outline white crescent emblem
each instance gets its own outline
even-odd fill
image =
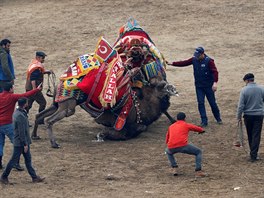
[[[99,46],[99,52],[103,54],[106,54],[107,50],[108,49],[104,46]],[[101,49],[102,47],[103,49],[104,50]]]

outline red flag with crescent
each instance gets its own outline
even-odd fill
[[[113,52],[113,50],[110,44],[101,36],[97,44],[95,51],[95,55],[94,55],[99,61],[101,63],[107,59],[109,55]]]

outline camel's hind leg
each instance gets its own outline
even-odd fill
[[[31,136],[31,138],[34,140],[40,139],[40,138],[37,134],[38,124],[39,126],[39,121],[42,120],[47,117],[51,115],[56,112],[57,108],[58,110],[57,106],[53,105],[43,111],[37,114],[36,113],[34,126]]]
[[[52,115],[45,120],[45,122],[47,125],[47,129],[51,144],[52,148],[58,148],[60,147],[59,144],[57,144],[55,137],[52,130],[53,124],[57,122],[65,117],[68,117],[74,114],[75,113],[76,101],[75,99],[69,99],[71,100],[64,101],[60,103],[59,102],[58,110]]]

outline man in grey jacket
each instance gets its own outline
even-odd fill
[[[27,113],[25,109],[27,107],[28,103],[28,99],[26,98],[20,98],[18,101],[18,107],[14,113],[13,115],[14,135],[14,144],[13,142],[14,147],[13,154],[4,171],[0,179],[0,182],[4,184],[9,184],[8,177],[14,165],[18,160],[19,159],[21,154],[23,154],[25,162],[26,167],[30,176],[32,177],[32,181],[33,183],[37,183],[41,182],[46,178],[42,178],[36,175],[36,173],[33,167],[32,166],[30,148],[31,141],[29,133],[29,125]]]
[[[258,153],[260,143],[264,111],[264,87],[257,85],[254,81],[254,75],[251,73],[249,73],[245,75],[243,79],[246,84],[246,86],[241,90],[240,95],[237,112],[237,118],[239,122],[241,122],[242,114],[244,114],[243,119],[244,117],[244,121],[246,128],[248,137],[248,141],[250,150],[250,161],[253,162],[259,160]]]

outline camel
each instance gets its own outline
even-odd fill
[[[125,124],[121,131],[116,131],[113,127],[116,121],[118,113],[120,112],[120,107],[114,114],[111,109],[106,110],[99,115],[94,114],[88,111],[89,114],[94,118],[95,122],[102,125],[106,127],[104,131],[97,135],[98,137],[106,139],[117,140],[125,140],[136,137],[142,132],[147,130],[147,127],[155,121],[164,113],[172,123],[176,121],[171,117],[167,111],[170,105],[169,100],[171,96],[176,94],[176,90],[174,86],[170,85],[167,81],[163,80],[160,76],[155,76],[157,77],[152,78],[149,83],[143,86],[140,91],[137,87],[132,93],[131,89],[132,100],[133,104],[128,116],[127,116]],[[85,97],[80,100],[76,100],[75,98],[69,98],[63,101],[59,102],[55,102],[48,108],[36,115],[35,123],[32,134],[32,139],[38,139],[37,130],[39,121],[45,118],[45,122],[49,136],[52,148],[59,148],[60,146],[56,141],[52,128],[55,123],[64,118],[73,115],[75,112],[75,108],[78,104],[85,110],[85,100],[87,99],[87,95],[80,90]]]
[[[82,76],[78,88],[73,95],[67,99],[54,101],[52,106],[36,115],[35,125],[32,134],[32,139],[38,139],[37,131],[39,120],[46,118],[45,122],[51,143],[52,148],[59,148],[59,144],[56,141],[52,129],[52,125],[65,117],[69,117],[75,113],[75,108],[78,104],[93,117],[96,123],[100,124],[106,127],[104,131],[97,135],[98,138],[116,140],[125,140],[136,137],[142,132],[147,130],[147,127],[159,118],[164,113],[173,124],[174,120],[167,111],[170,105],[170,96],[176,95],[176,89],[166,81],[165,65],[165,60],[163,56],[156,47],[146,32],[138,26],[137,22],[133,19],[129,19],[128,23],[120,33],[120,36],[114,45],[113,50],[104,58],[104,63],[98,68],[99,63],[96,61],[100,60],[97,53],[94,55],[89,54],[79,57],[79,62],[77,61],[66,73],[66,77],[70,71],[77,71],[76,66],[84,64],[88,67],[87,64],[88,57],[94,58],[97,57],[93,65],[93,69],[83,77]],[[98,54],[106,54],[107,50],[113,48],[101,37],[98,43],[96,52],[101,52]],[[112,93],[110,102],[101,95],[107,93],[106,88],[109,87],[108,91]],[[117,90],[110,90],[111,86],[111,76],[115,76],[114,80],[116,84]],[[66,78],[60,83],[58,91],[64,89]],[[115,74],[111,73],[107,67],[112,67],[112,72],[116,72]],[[74,95],[78,95],[77,99]]]

